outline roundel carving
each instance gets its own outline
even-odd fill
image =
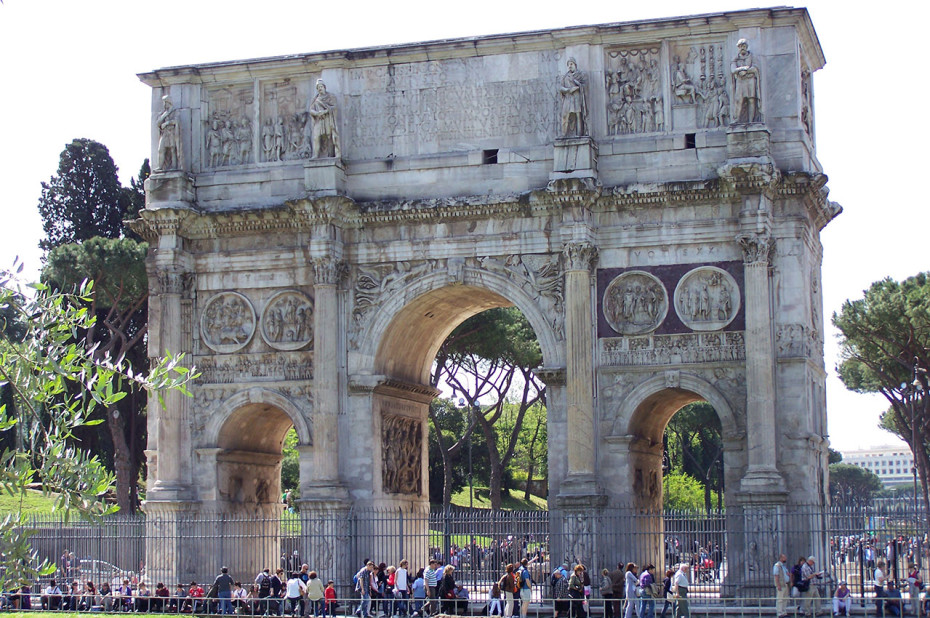
[[[629,271],[618,276],[612,280],[605,290],[602,305],[605,317],[612,328],[618,333],[625,335],[638,335],[654,331],[665,319],[669,307],[667,291],[661,281],[651,274],[643,271]]]
[[[218,293],[208,300],[202,313],[200,322],[202,337],[205,344],[213,350],[223,353],[231,353],[242,349],[251,339],[254,333],[256,324],[256,316],[252,305],[244,295],[231,291]]]
[[[313,301],[305,295],[296,291],[285,291],[274,295],[267,304],[262,314],[260,331],[262,339],[271,347],[280,350],[298,350],[313,342]]]
[[[683,324],[695,331],[711,331],[723,329],[736,317],[740,307],[740,293],[736,282],[730,274],[719,268],[711,266],[704,266],[692,270],[682,277],[675,289],[674,300],[676,311]]]

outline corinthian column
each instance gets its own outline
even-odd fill
[[[565,286],[566,381],[565,386],[567,413],[567,476],[560,491],[561,494],[592,494],[596,492],[595,473],[594,411],[593,324],[591,270],[597,260],[597,248],[589,242],[574,242],[565,245],[563,251]]]
[[[744,263],[746,322],[745,342],[746,352],[747,428],[748,468],[741,482],[741,490],[745,492],[760,493],[785,491],[784,481],[777,469],[775,444],[776,440],[774,367],[775,360],[772,329],[771,300],[769,269],[775,242],[767,231],[742,235],[736,238],[743,251]]]
[[[339,394],[339,335],[341,331],[338,310],[337,286],[344,277],[346,268],[344,262],[328,257],[313,259],[314,281],[314,374],[313,458],[312,475],[309,486],[319,498],[332,498],[331,491],[325,490],[341,487],[339,473],[339,434],[338,423],[340,399]],[[302,498],[314,499],[314,495],[305,495],[302,491]]]

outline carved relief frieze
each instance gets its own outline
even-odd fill
[[[606,86],[608,95],[607,108],[608,135],[621,135],[665,131],[664,102],[659,63],[660,51],[659,46],[645,46],[611,50],[607,52]]]
[[[745,360],[745,345],[743,332],[722,332],[718,333],[700,333],[673,335],[652,335],[641,337],[603,338],[603,351],[602,364],[609,366],[643,366],[740,361]]]
[[[350,335],[350,343],[356,348],[361,330],[370,312],[380,305],[382,298],[386,298],[388,294],[401,288],[409,281],[432,271],[446,268],[446,259],[436,259],[361,266],[357,269],[353,291],[353,305],[352,314],[354,326]]]
[[[813,137],[813,110],[812,87],[812,76],[810,70],[806,68],[801,71],[801,123],[809,137]]]
[[[621,335],[638,335],[654,331],[664,320],[669,309],[668,295],[662,282],[652,274],[642,271],[628,271],[614,278],[605,290],[602,303],[604,315],[613,330]]]
[[[280,350],[299,350],[313,343],[313,301],[302,293],[295,291],[285,291],[279,293],[269,300],[262,314],[260,331],[262,338],[270,347]]]
[[[806,357],[810,355],[814,341],[814,331],[801,324],[778,324],[775,330],[775,342],[778,357],[782,358],[795,357]]]
[[[491,271],[506,277],[536,300],[539,305],[544,308],[543,313],[548,316],[550,325],[558,338],[564,339],[564,279],[559,256],[546,254],[531,254],[527,255],[512,255],[504,257],[491,257],[467,258],[465,264],[467,268]]]
[[[227,291],[216,294],[207,301],[202,312],[200,322],[202,338],[205,344],[216,352],[225,353],[235,352],[243,348],[251,339],[254,333],[256,324],[256,315],[251,303],[245,296],[236,292]]]
[[[423,424],[419,420],[405,416],[386,414],[382,416],[382,483],[384,492],[398,494],[419,495],[422,490],[422,464]]]
[[[246,354],[226,357],[208,356],[197,359],[197,369],[202,372],[201,383],[232,384],[242,382],[313,380],[312,363],[312,355],[308,352],[294,354],[280,353]]]
[[[273,162],[310,158],[312,145],[312,124],[308,110],[308,103],[310,99],[310,81],[293,81],[288,79],[281,82],[266,83],[262,85],[261,112],[261,125],[259,133],[260,161]]]
[[[739,311],[741,298],[738,285],[731,275],[722,269],[711,266],[704,266],[692,270],[682,277],[675,289],[674,300],[676,311],[683,324],[693,330],[702,331],[713,331],[723,329],[733,321]]]
[[[254,112],[254,102],[253,85],[248,85],[230,86],[206,91],[204,129],[204,147],[202,160],[205,166],[210,168],[253,163],[253,131],[252,120]]]

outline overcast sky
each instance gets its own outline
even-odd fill
[[[63,145],[80,136],[94,139],[107,145],[126,185],[149,152],[150,91],[135,74],[167,66],[487,34],[743,9],[765,5],[723,1],[609,2],[604,0],[417,2],[408,1],[264,2],[165,0],[157,2],[73,0],[5,0],[0,6],[0,116],[3,120],[0,159],[0,197],[5,216],[0,229],[0,265],[10,265],[15,254],[25,258],[28,268],[37,271],[41,230],[36,208],[41,183],[54,173]],[[917,181],[927,173],[928,128],[922,111],[930,92],[926,66],[925,26],[930,20],[930,3],[890,2],[868,4],[816,0],[807,4],[827,60],[826,67],[814,75],[816,134],[819,158],[829,178],[830,198],[843,205],[845,212],[825,229],[823,286],[827,331],[828,404],[830,439],[836,449],[894,443],[895,437],[876,429],[878,414],[886,405],[880,397],[849,394],[835,376],[837,345],[829,317],[848,298],[859,297],[871,282],[886,276],[900,279],[927,269],[928,198]]]

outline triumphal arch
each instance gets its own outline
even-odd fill
[[[598,531],[588,518],[620,508],[647,512],[661,505],[662,434],[668,419],[686,403],[711,402],[724,424],[727,511],[752,513],[735,524],[759,533],[743,564],[730,564],[731,575],[772,563],[767,538],[777,544],[779,514],[795,507],[825,504],[826,455],[820,231],[841,209],[827,199],[826,178],[816,157],[812,75],[825,61],[806,9],[781,8],[167,68],[140,76],[152,89],[153,174],[146,183],[147,205],[136,227],[150,243],[150,354],[184,352],[201,373],[190,398],[169,393],[165,407],[150,406],[147,511],[160,540],[148,563],[172,581],[196,569],[169,540],[183,514],[278,515],[282,439],[292,426],[299,436],[301,518],[365,506],[417,513],[427,507],[427,405],[438,393],[427,381],[437,348],[455,325],[487,308],[516,305],[533,325],[545,360],[538,373],[548,386],[550,506],[596,549]],[[349,569],[332,550],[314,566],[344,579]]]

